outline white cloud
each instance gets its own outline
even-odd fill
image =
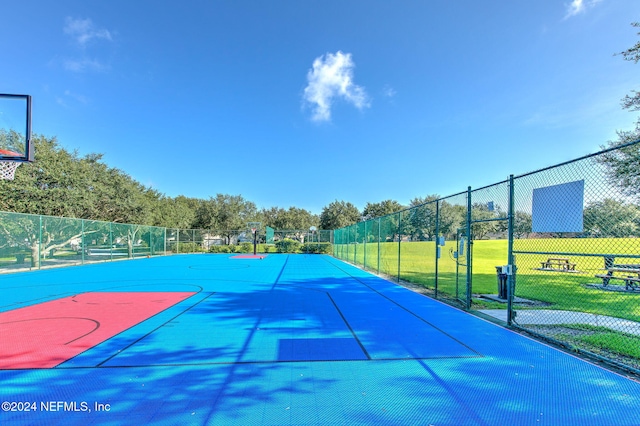
[[[572,0],[570,4],[567,7],[567,11],[564,19],[568,19],[572,17],[585,12],[588,8],[592,8],[602,0]]]
[[[65,90],[64,95],[73,99],[82,104],[87,104],[88,100],[86,96],[80,94],[74,93],[68,90]]]
[[[111,33],[105,29],[97,28],[94,24],[91,19],[75,19],[68,16],[65,20],[64,33],[73,38],[81,47],[85,47],[92,39],[101,39],[111,41],[112,39]]]
[[[383,87],[383,95],[389,98],[394,98],[397,93],[397,91],[390,86],[389,85],[385,85],[384,89]]]
[[[313,63],[313,68],[308,71],[307,76],[308,84],[305,88],[303,98],[306,103],[310,104],[313,110],[312,121],[329,121],[331,117],[331,109],[333,102],[337,99],[343,99],[352,104],[357,108],[361,109],[369,106],[369,98],[364,88],[353,83],[353,70],[355,66],[351,58],[351,54],[339,51],[334,54],[328,53],[315,59]]]
[[[89,103],[89,99],[86,96],[72,92],[69,90],[64,90],[64,96],[56,96],[56,102],[60,105],[64,107],[70,107],[67,101],[71,100],[71,101],[85,105]]]
[[[102,63],[95,59],[84,58],[82,59],[73,59],[65,60],[63,64],[64,68],[69,71],[75,72],[94,71],[103,71],[107,69],[107,66],[103,65]]]

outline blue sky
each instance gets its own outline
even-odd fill
[[[390,198],[407,205],[412,198],[437,193],[444,196],[506,179],[509,174],[520,174],[597,151],[618,130],[632,129],[637,114],[620,109],[620,98],[638,87],[640,67],[615,55],[639,40],[631,22],[640,20],[639,0],[569,0],[293,1],[27,1],[2,1],[0,92],[33,95],[33,132],[57,138],[63,147],[83,154],[103,152],[105,162],[164,194],[204,198],[220,193],[242,196],[263,208],[296,206],[318,213],[333,200],[349,201],[360,207]]]

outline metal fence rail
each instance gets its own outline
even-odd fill
[[[495,184],[445,197],[386,216],[369,220],[334,231],[334,256],[398,281],[419,284],[432,296],[504,321],[509,325],[529,332],[636,372],[640,372],[640,204],[637,190],[628,186],[634,179],[615,179],[605,161],[625,150],[638,153],[640,141],[628,144],[506,180]],[[635,172],[640,169],[639,160]]]

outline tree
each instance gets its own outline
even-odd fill
[[[37,135],[32,140],[36,151],[34,163],[21,165],[17,171],[14,180],[0,180],[0,209],[4,210],[58,217],[44,218],[42,224],[34,222],[30,216],[17,218],[10,224],[3,221],[0,225],[0,230],[5,236],[8,245],[15,247],[26,246],[32,252],[32,262],[36,263],[53,250],[67,245],[81,236],[80,222],[68,219],[74,218],[131,223],[150,224],[155,203],[159,195],[156,191],[146,188],[121,171],[109,167],[101,161],[102,155],[92,154],[81,157],[60,147],[55,139]],[[128,241],[132,245],[139,230],[128,226]]]
[[[35,162],[21,165],[16,172],[14,180],[0,180],[0,210],[36,214],[129,223],[151,224],[152,218],[153,204],[160,197],[157,192],[145,187],[120,170],[109,167],[101,161],[102,154],[89,154],[80,158],[76,152],[70,152],[59,146],[56,139],[37,135],[32,139],[35,149]]]
[[[406,235],[410,235],[412,239],[425,239],[429,240],[435,237],[436,229],[437,207],[436,201],[442,198],[435,193],[424,198],[420,197],[416,197],[410,201],[411,209],[406,212],[407,218],[403,218],[403,223],[402,232]]]
[[[254,221],[258,216],[256,205],[252,202],[247,201],[240,195],[235,196],[224,194],[217,194],[215,198],[211,197],[207,200],[201,202],[196,213],[196,217],[195,224],[197,228],[214,230],[220,232],[222,236],[226,237],[227,244],[232,244],[235,233],[231,231],[245,230],[249,221]]]
[[[466,223],[466,214],[467,210],[466,206],[455,204],[450,204],[449,202],[442,200],[439,204],[439,230],[441,235],[448,236],[448,238],[454,238],[458,230],[459,229],[464,227]]]
[[[634,90],[632,91],[633,95],[629,95],[625,96],[622,101],[622,105],[624,109],[629,109],[633,111],[640,110],[640,92]],[[623,56],[624,60],[631,61],[637,64],[640,59],[640,40],[634,46],[624,51],[619,53],[619,54]],[[640,27],[640,22],[635,22],[630,25],[636,27]],[[640,35],[640,32],[637,34]]]
[[[287,210],[277,207],[272,207],[272,208],[260,210],[263,218],[263,225],[272,227],[272,228],[280,230],[307,230],[312,226],[319,226],[319,217],[304,209],[293,207],[291,207]]]
[[[606,237],[615,238],[635,237],[640,236],[640,209],[634,205],[621,202],[611,199],[589,203],[584,211],[584,229],[588,236],[606,238]]]
[[[156,203],[156,214],[154,218],[154,225],[170,228],[185,229],[194,229],[196,220],[196,213],[202,201],[198,199],[185,197],[181,195],[175,198],[161,196]]]
[[[320,222],[319,217],[304,209],[291,207],[287,210],[277,207],[273,207],[268,209],[262,209],[260,213],[262,217],[263,225],[279,230],[295,231],[287,233],[299,241],[303,241],[311,226],[318,227]]]
[[[403,210],[404,208],[400,203],[394,200],[389,199],[376,203],[367,203],[362,213],[362,214],[366,219],[370,219],[388,215]]]
[[[497,218],[497,212],[489,210],[488,204],[482,203],[475,203],[472,205],[471,216],[472,223],[474,221],[484,221],[473,223],[471,226],[473,239],[477,239],[479,240],[485,237],[490,233],[495,231],[497,222],[491,221],[486,221]]]
[[[515,238],[526,238],[532,231],[532,215],[529,213],[520,211],[516,211],[515,214],[513,228],[514,226],[513,233]]]
[[[336,200],[323,208],[320,217],[320,229],[331,230],[338,229],[358,222],[361,217],[359,210],[350,202],[338,201]]]
[[[632,197],[640,198],[640,143],[611,151],[597,157],[597,161],[604,165],[607,177],[610,182],[615,185],[625,194]],[[635,129],[631,131],[618,131],[618,140],[608,142],[609,147],[615,147],[639,140],[640,140],[640,118],[636,123]],[[640,92],[636,91],[632,91],[633,95],[627,95],[622,101],[623,108],[633,111],[640,111]],[[637,42],[634,46],[620,53],[624,59],[636,63],[640,60],[640,42]],[[637,22],[632,24],[635,27],[640,27],[640,23]]]
[[[638,143],[607,152],[597,157],[597,161],[605,167],[605,172],[609,182],[626,195],[635,198],[640,198],[640,143]],[[640,138],[640,122],[639,120],[634,131],[618,131],[618,141],[609,141],[609,147],[615,147],[639,140]]]

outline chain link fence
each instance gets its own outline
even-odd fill
[[[637,199],[626,195],[625,187],[612,182],[602,160],[603,153],[514,178],[514,215],[513,262],[517,269],[514,281],[514,293],[513,324],[531,332],[624,365],[640,370],[640,214]]]
[[[640,171],[639,161],[615,170],[610,166],[623,150],[637,157],[639,141],[534,172],[510,178],[502,182],[435,200],[396,213],[362,222],[334,231],[334,256],[407,285],[418,285],[421,292],[506,323],[511,326],[634,372],[640,372],[640,210],[639,189],[633,186]]]
[[[38,215],[0,212],[0,272],[6,272],[74,265],[105,261],[162,255],[166,254],[166,229],[160,227],[144,226]]]
[[[79,219],[5,212],[0,212],[0,272],[11,272],[146,257],[169,254],[215,252],[227,253],[252,251],[254,238],[250,229],[236,230],[177,229]],[[310,253],[325,253],[334,233],[328,230],[273,230],[268,233],[264,229],[257,232],[258,251],[265,253],[277,252],[279,241],[293,240],[300,245],[294,245],[295,250]]]

